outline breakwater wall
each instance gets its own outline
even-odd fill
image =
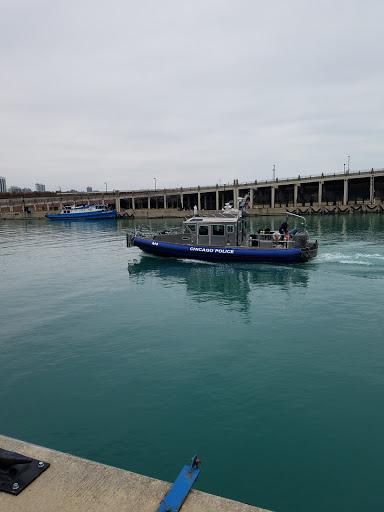
[[[171,483],[166,482],[66,454],[0,435],[0,448],[29,457],[49,466],[17,496],[0,491],[0,510],[10,512],[71,512],[75,511],[88,512],[157,512],[162,501],[171,488]],[[192,489],[181,508],[181,512],[204,512],[209,511],[232,512],[269,512],[264,509],[198,491]],[[175,480],[184,463],[190,461],[180,461],[180,468],[175,468]]]
[[[138,218],[173,217],[183,217],[193,211],[195,205],[199,211],[220,211],[227,202],[237,206],[239,198],[248,196],[247,211],[252,215],[280,215],[287,210],[298,213],[311,214],[348,213],[362,212],[369,213],[382,213],[384,206],[384,169],[369,170],[350,173],[291,178],[239,183],[237,179],[230,184],[171,189],[140,190],[81,193],[57,193],[48,197],[23,196],[19,197],[10,196],[0,199],[0,218],[25,218],[29,216],[39,218],[48,213],[56,213],[66,205],[74,205],[105,204],[117,209],[118,216],[125,217],[134,216]]]
[[[384,204],[381,203],[372,205],[368,204],[339,205],[315,206],[281,207],[263,207],[247,208],[247,213],[251,216],[280,216],[285,215],[286,211],[300,215],[321,215],[369,213],[384,213]],[[122,210],[117,214],[117,218],[126,219],[132,218],[139,219],[172,218],[183,218],[187,216],[193,215],[193,210],[163,209],[145,209],[143,210]],[[0,220],[21,220],[32,219],[45,220],[46,213],[58,213],[57,211],[51,210],[40,210],[32,212],[16,212],[18,211],[0,213]],[[214,213],[222,210],[202,210],[206,213]]]

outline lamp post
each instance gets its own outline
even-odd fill
[[[155,189],[155,193],[156,191],[156,178],[152,178],[154,179]]]
[[[104,183],[106,187],[106,194],[107,192],[107,183],[105,181]]]
[[[273,181],[275,181],[275,165],[273,165]]]
[[[345,173],[345,162],[344,164],[344,175]]]
[[[350,156],[348,156],[348,171],[347,171],[349,175],[350,169]]]

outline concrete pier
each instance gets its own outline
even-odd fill
[[[0,448],[16,452],[32,458],[48,462],[51,466],[17,496],[0,492],[0,510],[10,512],[123,512],[156,512],[172,484],[134,473],[73,456],[0,435]],[[264,509],[205,493],[192,489],[181,508],[181,512],[269,512]],[[180,461],[180,468],[175,468],[175,479],[184,464],[190,461]]]

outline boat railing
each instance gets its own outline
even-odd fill
[[[273,248],[289,248],[293,247],[294,243],[292,236],[288,235],[283,235],[276,231],[269,231],[265,233],[261,232],[248,235],[248,247]]]
[[[134,236],[140,236],[147,237],[151,237],[153,234],[149,225],[136,225],[134,229]]]
[[[173,234],[182,233],[181,229],[179,228],[164,228],[160,230],[152,230],[150,226],[148,225],[142,224],[144,225],[139,225],[135,226],[134,231],[134,236],[141,236],[147,238],[151,238],[157,235],[168,234]]]
[[[286,211],[287,216],[291,216],[296,217],[302,220],[303,231],[304,230],[305,232],[307,229],[306,220],[303,216],[297,215],[297,214]]]

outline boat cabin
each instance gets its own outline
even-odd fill
[[[201,216],[195,216],[184,221],[183,225],[185,234],[189,235],[190,239],[190,243],[195,244],[220,247],[241,245],[246,237],[246,219],[240,215],[236,215],[223,212],[221,213]]]
[[[74,214],[90,212],[99,211],[104,211],[108,210],[107,206],[102,204],[98,204],[100,205],[90,205],[68,206],[63,206],[63,208],[60,213],[61,214]]]

